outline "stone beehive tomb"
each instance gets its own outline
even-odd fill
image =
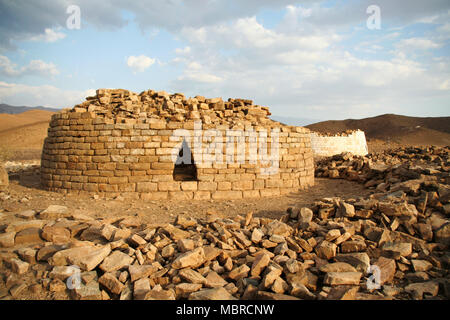
[[[67,192],[85,192],[154,200],[165,199],[237,199],[279,195],[305,188],[314,184],[314,164],[309,130],[302,127],[286,126],[268,118],[270,114],[268,108],[255,105],[249,99],[230,99],[226,102],[219,98],[207,99],[203,97],[186,98],[182,93],[171,94],[149,90],[138,94],[122,89],[98,89],[95,96],[89,97],[81,104],[53,115],[44,144],[41,165],[41,183],[47,190]]]

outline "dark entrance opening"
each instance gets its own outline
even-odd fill
[[[184,139],[177,158],[173,172],[173,179],[176,181],[197,181],[197,169],[193,160],[193,156],[191,150]]]

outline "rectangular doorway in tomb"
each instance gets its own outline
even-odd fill
[[[182,145],[178,154],[175,164],[173,172],[173,179],[176,181],[197,181],[197,169],[194,161],[192,152],[189,146],[185,140],[183,140]]]

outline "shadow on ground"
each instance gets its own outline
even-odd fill
[[[31,168],[26,168],[21,170],[17,172],[12,172],[8,173],[10,182],[16,181],[18,184],[24,187],[29,188],[35,189],[44,190],[41,185],[40,182],[40,178],[39,167],[29,167]]]

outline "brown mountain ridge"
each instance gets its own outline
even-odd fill
[[[450,145],[450,117],[413,117],[391,114],[385,114],[379,116],[357,120],[353,119],[341,120],[332,120],[320,122],[306,126],[308,128],[316,132],[335,134],[342,131],[359,129],[365,132],[366,137],[368,141],[378,140],[405,145],[432,145],[443,146]]]

